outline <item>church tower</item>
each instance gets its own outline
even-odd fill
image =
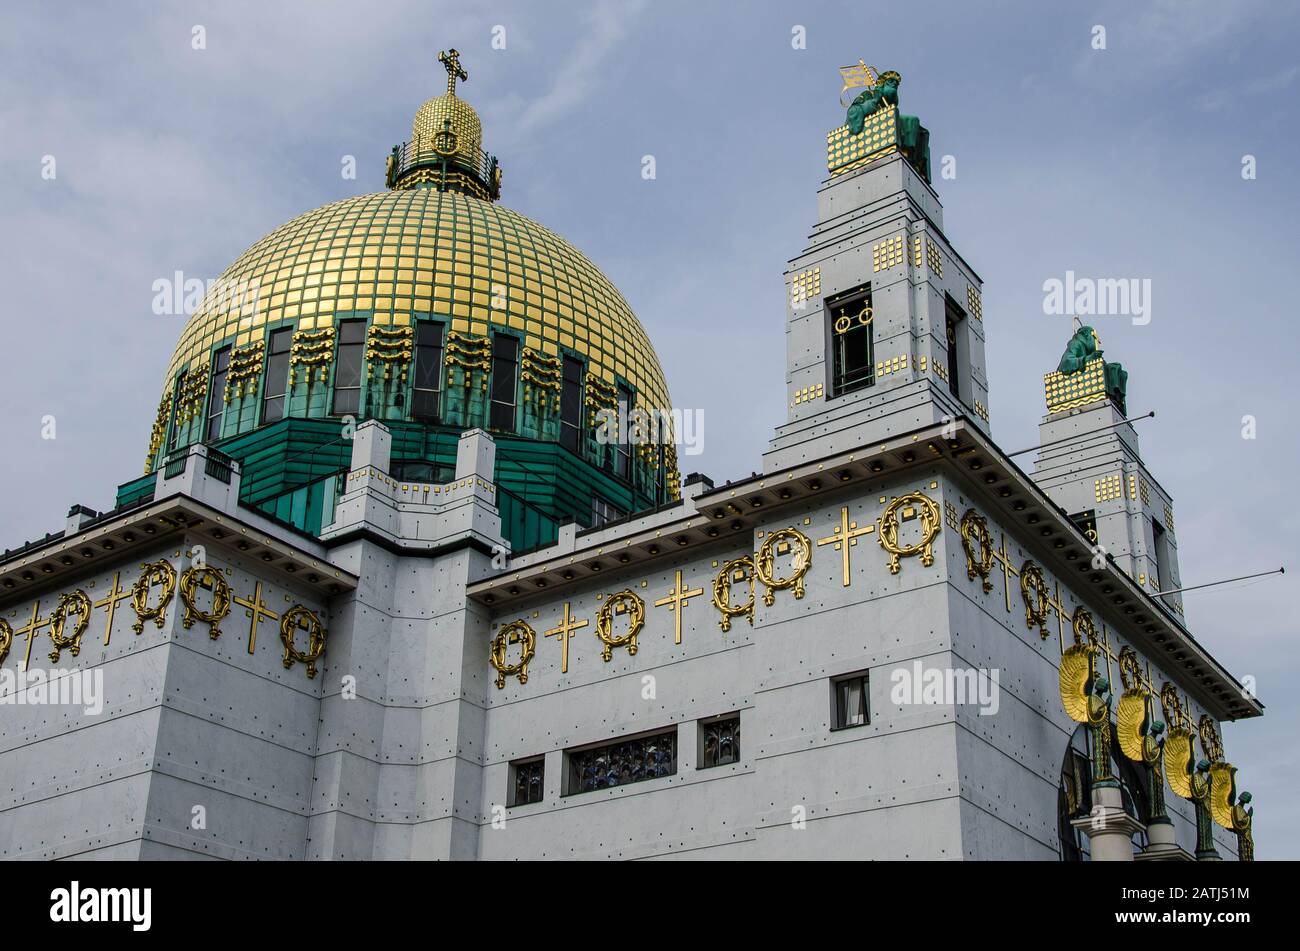
[[[790,262],[787,272],[787,421],[778,427],[765,458],[766,471],[962,417],[987,434],[990,428],[980,278],[950,243],[944,231],[942,204],[932,184],[928,132],[917,117],[901,114],[898,101],[899,74],[891,70],[879,74],[862,64],[844,69],[845,89],[867,87],[849,106],[849,122],[827,134],[827,178],[818,191],[818,219],[805,250]]]
[[[1111,559],[1140,586],[1153,594],[1181,587],[1171,498],[1141,459],[1137,432],[1126,414],[1127,373],[1118,362],[1106,362],[1096,330],[1081,325],[1070,340],[1056,370],[1044,376],[1047,413],[1040,425],[1040,447],[1032,476],[1054,502],[1061,506],[1094,544],[1093,560]],[[1182,598],[1174,595],[1154,600],[1183,620]]]

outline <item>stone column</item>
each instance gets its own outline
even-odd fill
[[[1121,792],[1118,785],[1093,786],[1093,806],[1089,815],[1071,821],[1071,825],[1088,835],[1090,841],[1092,861],[1133,861],[1134,853],[1131,838],[1134,833],[1143,829],[1143,825],[1131,816],[1123,809]]]

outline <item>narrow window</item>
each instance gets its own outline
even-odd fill
[[[837,730],[867,725],[869,721],[868,702],[868,676],[864,674],[855,674],[832,681],[833,699],[833,724],[832,729]]]
[[[333,395],[331,416],[358,415],[360,408],[361,384],[362,380],[366,329],[366,320],[348,320],[338,324],[338,344],[335,362]]]
[[[491,375],[491,401],[489,419],[490,428],[507,432],[515,432],[517,382],[518,378],[518,339],[499,334],[493,337]]]
[[[1170,577],[1170,555],[1165,530],[1154,517],[1151,521],[1153,546],[1152,557],[1156,571],[1156,581],[1160,591],[1165,591],[1173,588],[1174,586]]]
[[[172,451],[177,447],[181,428],[179,416],[181,381],[185,377],[183,373],[176,376],[173,386],[173,395],[170,416],[171,422],[167,445],[168,452]]]
[[[740,718],[738,714],[728,717],[701,722],[702,738],[700,768],[710,768],[740,762]]]
[[[874,383],[874,354],[872,298],[869,284],[838,298],[829,304],[829,331],[832,353],[832,397],[838,396],[870,386]]]
[[[263,392],[263,405],[262,422],[267,423],[282,419],[285,415],[290,352],[293,332],[292,328],[287,327],[273,331],[270,335],[266,373]]]
[[[961,398],[962,384],[962,365],[960,339],[962,329],[961,323],[965,315],[952,300],[947,299],[945,311],[948,382],[950,390],[954,397]]]
[[[225,405],[224,393],[231,351],[231,347],[225,347],[215,353],[209,395],[209,408],[206,435],[207,441],[214,441],[220,438]]]
[[[439,421],[443,351],[442,347],[443,329],[440,323],[424,321],[417,325],[415,345],[411,415],[414,420],[425,422]]]
[[[632,471],[632,439],[630,418],[633,410],[633,393],[628,387],[620,383],[617,387],[618,419],[618,432],[615,444],[615,475],[624,480],[630,480]]]
[[[561,423],[560,444],[581,456],[583,448],[582,427],[583,373],[584,369],[582,361],[566,354],[563,358],[562,389],[561,394]]]
[[[508,805],[515,806],[539,802],[544,798],[544,758],[539,757],[531,760],[519,761],[510,764],[511,782]]]

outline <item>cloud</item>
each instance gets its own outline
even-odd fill
[[[586,21],[586,29],[574,32],[575,45],[567,56],[557,57],[559,68],[554,82],[545,93],[525,106],[515,133],[521,137],[576,110],[601,83],[601,68],[625,39],[633,22],[645,7],[644,0],[621,3],[603,0],[593,7]]]

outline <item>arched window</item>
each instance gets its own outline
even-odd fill
[[[1061,859],[1065,861],[1090,861],[1089,836],[1071,825],[1071,820],[1088,816],[1092,809],[1091,770],[1091,734],[1086,724],[1079,724],[1071,737],[1062,762],[1058,795],[1058,829]],[[1112,772],[1120,781],[1121,796],[1124,810],[1145,826],[1151,818],[1147,790],[1147,768],[1130,760],[1119,752],[1118,740],[1112,724],[1110,751]],[[1138,831],[1132,836],[1135,852],[1143,849],[1147,843],[1145,831]]]

